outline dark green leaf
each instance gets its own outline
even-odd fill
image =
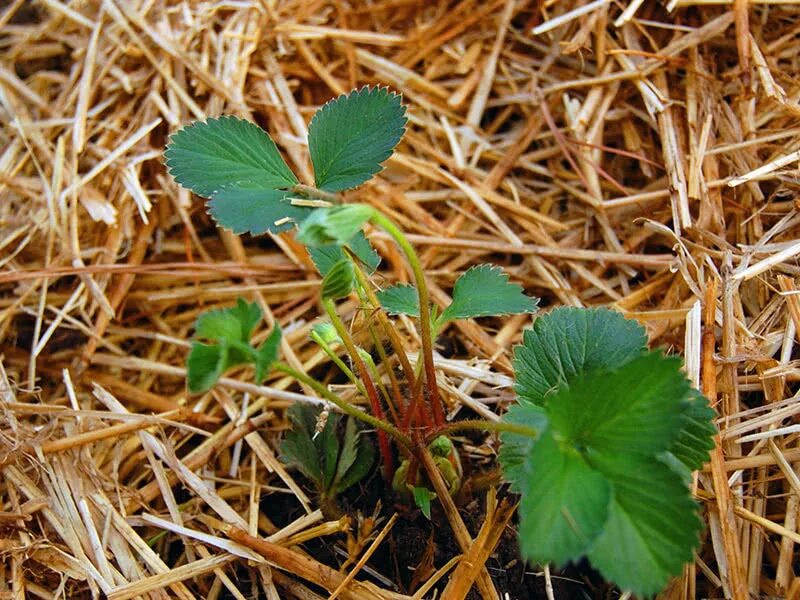
[[[342,95],[324,105],[314,116],[309,126],[308,141],[317,187],[330,192],[336,192],[357,187],[381,170],[381,163],[390,157],[405,130],[406,118],[400,96],[389,92],[386,88],[375,88],[365,87],[346,95]]]
[[[519,532],[521,549],[527,558],[535,562],[553,562],[558,566],[584,555],[602,530],[608,515],[611,487],[604,476],[591,468],[577,451],[556,442],[551,431],[547,430],[533,446],[532,452],[527,458],[529,475],[526,479],[521,502]]]
[[[419,317],[419,298],[417,290],[413,286],[405,284],[398,284],[377,292],[377,296],[380,303],[384,310],[390,314],[405,314],[414,317]]]
[[[332,486],[333,493],[338,494],[364,478],[371,468],[374,460],[374,448],[368,441],[363,439],[363,434],[359,432],[355,419],[347,417],[344,437],[337,467],[336,477]]]
[[[413,487],[412,490],[414,501],[417,506],[425,517],[430,520],[431,516],[431,501],[437,497],[435,493],[424,487]]]
[[[453,320],[493,315],[502,315],[534,312],[538,304],[538,299],[526,296],[520,286],[509,282],[509,276],[499,267],[486,264],[470,268],[458,278],[454,286],[452,303],[443,311],[439,320],[442,323]]]
[[[703,464],[709,460],[709,453],[714,447],[713,437],[717,432],[714,422],[715,412],[708,406],[708,402],[704,396],[695,390],[691,390],[682,413],[682,423],[680,433],[678,437],[670,448],[669,453],[683,464],[690,472],[702,468]]]
[[[193,393],[205,392],[213,386],[222,374],[225,366],[227,355],[227,348],[220,345],[210,345],[194,342],[187,360],[187,380],[189,391]]]
[[[355,255],[359,260],[362,266],[368,274],[372,274],[377,268],[380,263],[380,258],[370,244],[363,232],[359,231],[348,243],[347,246]],[[335,264],[347,257],[341,245],[335,244],[330,244],[322,246],[309,248],[310,255],[320,273],[324,277]]]
[[[606,455],[625,454],[635,452],[654,456],[668,449],[677,437],[681,425],[684,402],[690,391],[690,386],[681,370],[681,361],[674,357],[664,357],[658,352],[650,352],[630,361],[616,371],[589,371],[575,376],[569,383],[548,399],[546,410],[551,426],[558,437],[581,451],[592,451]]]
[[[317,429],[312,437],[320,459],[320,463],[323,467],[322,476],[322,487],[319,492],[324,493],[332,487],[336,473],[340,447],[337,428],[340,417],[333,413],[329,413],[321,430],[319,430],[319,424],[317,424]]]
[[[281,157],[274,143],[267,133],[253,123],[230,116],[209,119],[205,122],[195,122],[173,134],[165,152],[166,164],[170,173],[179,184],[206,198],[213,196],[222,188],[233,184],[268,189],[285,189],[297,184],[297,179]]]
[[[681,573],[683,565],[692,559],[693,551],[698,545],[702,523],[697,513],[697,505],[692,499],[686,486],[670,467],[657,460],[650,460],[633,455],[597,456],[592,459],[593,465],[611,481],[614,491],[607,522],[588,554],[589,561],[608,579],[613,581],[624,590],[628,590],[639,596],[650,596],[662,590],[670,578]]]
[[[217,223],[237,234],[248,233],[257,236],[267,232],[276,233],[288,230],[304,220],[308,216],[312,209],[291,204],[292,192],[255,187],[248,184],[224,186],[213,194],[208,203],[209,212]]]
[[[533,438],[515,433],[503,432],[501,436],[502,444],[498,455],[498,459],[505,478],[511,485],[512,490],[521,494],[527,487],[530,477],[528,469],[530,465],[528,459],[531,454],[537,438]],[[518,405],[511,407],[502,418],[504,422],[526,426],[542,433],[548,426],[547,417],[543,409],[534,405]]]
[[[591,369],[613,369],[642,354],[646,347],[647,337],[643,328],[633,321],[627,320],[619,313],[606,309],[558,308],[536,319],[533,329],[525,331],[522,345],[515,349],[514,366],[519,400],[542,404],[548,394],[553,393],[578,372]]]
[[[280,326],[276,322],[272,331],[268,337],[257,350],[256,357],[256,365],[255,380],[257,384],[261,384],[268,374],[272,365],[278,358],[282,333]]]
[[[287,465],[298,469],[305,477],[314,482],[318,490],[324,490],[324,479],[323,468],[317,446],[312,439],[314,433],[317,417],[321,411],[317,408],[300,404],[293,404],[288,411],[288,415],[293,428],[285,433],[284,438],[280,446],[280,458]]]
[[[323,298],[337,299],[348,295],[353,288],[355,281],[355,277],[352,263],[349,259],[345,259],[338,262],[334,265],[323,279],[321,293]]]

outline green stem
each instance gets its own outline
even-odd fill
[[[337,366],[358,389],[360,393],[366,397],[366,392],[363,385],[348,366],[341,359],[331,347],[328,343],[323,340],[317,333],[312,331],[310,338],[317,343],[325,353]]]
[[[512,433],[535,439],[539,437],[541,431],[529,426],[501,421],[473,420],[464,420],[446,424],[428,435],[425,443],[428,444],[440,435],[448,435],[460,430],[468,430],[491,431],[497,433]]]
[[[444,426],[444,416],[442,402],[439,395],[433,359],[433,345],[431,325],[430,302],[429,292],[426,284],[422,265],[413,247],[400,229],[387,217],[376,209],[371,220],[389,234],[404,252],[413,272],[419,296],[420,324],[426,387],[428,394],[428,398],[432,405],[435,425]]]
[[[365,387],[372,411],[377,419],[385,421],[385,416],[375,384],[348,331],[337,312],[334,300],[327,298],[323,300],[323,305],[333,325],[351,357],[354,364]],[[385,475],[388,481],[391,481],[394,474],[394,465],[390,448],[385,432],[381,429],[378,433],[379,448],[382,455],[386,471]]]
[[[307,385],[324,398],[336,406],[346,414],[355,418],[389,435],[399,443],[409,449],[413,447],[413,441],[390,423],[377,418],[364,411],[360,410],[337,395],[308,375],[282,362],[277,362],[272,365],[275,370],[282,372]]]

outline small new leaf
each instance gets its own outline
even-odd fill
[[[190,393],[198,393],[210,390],[222,374],[226,362],[227,348],[220,345],[209,345],[196,342],[192,345],[187,361],[187,383]]]
[[[330,101],[315,114],[309,126],[308,137],[309,149],[315,173],[316,187],[329,192],[336,192],[357,187],[381,170],[381,163],[388,159],[404,133],[407,120],[400,96],[379,87],[365,87]]]
[[[413,286],[406,284],[398,284],[377,292],[377,297],[382,307],[387,313],[395,315],[403,314],[415,317],[419,317],[419,296],[417,290]]]
[[[209,212],[219,224],[238,233],[250,232],[255,235],[268,231],[275,232],[287,229],[307,215],[310,209],[291,205],[289,189],[299,181],[285,163],[269,135],[254,123],[233,117],[226,116],[194,123],[173,134],[165,152],[166,164],[170,173],[180,185],[209,200]]]
[[[421,511],[424,516],[429,520],[431,519],[431,501],[437,497],[437,494],[425,487],[416,487],[417,486],[411,488],[415,504]]]
[[[380,263],[380,258],[364,234],[360,230],[345,246],[353,253],[367,273],[372,274],[377,268]],[[308,249],[312,259],[323,278],[336,263],[348,257],[340,244],[329,244]]]
[[[272,365],[278,358],[282,333],[280,326],[276,322],[272,331],[268,337],[256,351],[255,372],[255,382],[260,385],[268,374]]]
[[[526,296],[520,286],[509,282],[509,277],[501,268],[491,265],[485,264],[472,267],[459,277],[454,286],[452,303],[444,310],[439,318],[440,324],[453,320],[489,316],[535,312],[538,305],[538,299]]]
[[[211,340],[220,340],[248,342],[254,329],[262,317],[262,312],[256,302],[250,304],[238,297],[236,306],[230,308],[213,310],[200,315],[197,320],[195,330],[196,337]]]

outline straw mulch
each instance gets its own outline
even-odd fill
[[[720,439],[710,464],[696,476],[696,491],[709,524],[696,560],[665,594],[672,598],[800,595],[795,567],[800,499],[796,340],[800,329],[798,175],[800,152],[800,6],[762,2],[587,2],[371,0],[224,1],[220,2],[14,0],[0,11],[0,399],[1,597],[322,598],[337,587],[340,598],[402,598],[396,575],[418,567],[416,598],[430,597],[454,572],[444,559],[387,568],[369,555],[391,555],[395,507],[360,505],[345,518],[329,521],[316,508],[305,482],[275,458],[288,404],[316,399],[283,378],[255,387],[250,371],[234,372],[211,393],[197,397],[186,394],[184,362],[196,315],[242,296],[258,300],[267,315],[260,336],[277,320],[287,334],[282,351],[287,361],[325,376],[327,363],[308,339],[309,327],[319,320],[319,276],[292,235],[237,238],[214,227],[200,201],[171,182],[160,159],[168,134],[191,120],[226,113],[256,120],[273,134],[292,167],[309,179],[305,126],[314,110],[331,97],[370,82],[402,91],[410,112],[409,132],[385,172],[351,197],[379,206],[408,231],[425,259],[435,301],[445,302],[456,275],[474,263],[497,262],[546,305],[611,305],[647,326],[652,343],[685,355],[688,375],[710,398],[719,415]],[[438,363],[450,411],[496,418],[513,394],[509,356],[531,317],[459,323],[443,336]],[[472,530],[470,578],[488,564],[496,580],[510,566],[491,556],[498,537]],[[491,468],[498,443],[490,438],[460,440],[474,471]],[[381,281],[408,280],[399,252],[378,234],[370,237],[384,258]],[[482,492],[474,494],[490,526],[507,519]],[[531,564],[527,578],[552,583],[551,572]],[[400,325],[411,351],[418,341],[411,322]]]

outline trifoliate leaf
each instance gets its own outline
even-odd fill
[[[325,191],[336,192],[357,187],[382,169],[381,163],[390,157],[405,130],[406,118],[400,96],[390,92],[385,88],[364,87],[330,101],[315,114],[309,126],[308,141],[317,187]]]
[[[337,299],[348,295],[353,288],[355,281],[355,276],[352,263],[349,259],[345,259],[336,263],[324,277],[322,283],[321,293],[323,299]]]
[[[427,519],[431,520],[431,501],[437,497],[436,493],[424,487],[415,487],[412,488],[412,492],[415,504],[420,509],[422,513]]]
[[[515,348],[514,363],[517,391],[521,402],[544,403],[546,396],[554,392],[577,373],[585,369],[614,369],[643,353],[647,343],[647,337],[643,328],[635,322],[624,318],[620,313],[606,309],[558,308],[536,319],[532,329],[525,331],[522,345]]]
[[[232,184],[221,188],[212,195],[208,203],[209,213],[219,225],[232,231],[237,234],[249,233],[253,235],[260,235],[267,232],[276,233],[288,230],[304,220],[312,212],[310,208],[291,204],[292,192],[256,187],[249,184]]]
[[[680,369],[681,361],[675,357],[665,357],[658,352],[650,352],[630,361],[615,371],[587,371],[574,377],[554,395],[548,398],[546,412],[551,426],[558,437],[581,451],[591,451],[606,455],[625,454],[635,452],[654,456],[669,449],[680,431],[685,400],[690,392],[689,383]]]
[[[268,337],[256,351],[255,376],[255,380],[257,384],[261,384],[268,374],[272,365],[278,358],[282,333],[280,326],[276,322],[272,331]]]
[[[395,315],[403,314],[415,317],[419,317],[419,296],[417,290],[413,286],[406,284],[398,284],[377,292],[377,297],[382,307],[387,313]]]
[[[580,453],[564,444],[559,444],[554,438],[554,432],[547,430],[533,446],[531,454],[527,457],[529,473],[521,500],[519,533],[521,550],[529,560],[542,563],[552,562],[560,566],[583,555],[601,532],[608,516],[611,487],[605,477],[591,467]]]
[[[444,310],[439,318],[440,323],[458,319],[464,319],[484,316],[514,314],[534,312],[538,304],[538,299],[526,296],[520,286],[509,282],[509,277],[501,268],[491,265],[485,264],[470,268],[458,278],[454,286],[452,303]]]
[[[232,183],[267,189],[286,189],[298,183],[297,179],[283,160],[270,136],[256,124],[229,115],[191,124],[173,134],[165,152],[166,164],[170,173],[178,183],[199,195],[207,198],[212,196],[220,189]]]
[[[698,545],[702,522],[697,513],[697,505],[691,498],[688,488],[670,467],[659,461],[645,460],[635,454],[623,455],[593,457],[594,466],[612,482],[613,491],[608,520],[588,554],[589,560],[605,578],[613,581],[621,588],[641,597],[654,595],[664,588],[671,577],[679,575],[684,564],[692,559],[693,551]]]
[[[190,125],[173,134],[165,152],[166,164],[170,173],[178,183],[199,195],[209,199],[209,211],[219,224],[238,233],[249,232],[253,234],[282,231],[292,226],[292,222],[282,222],[286,217],[300,222],[310,209],[291,205],[288,190],[299,182],[283,160],[270,136],[254,123],[232,117],[221,117]]]
[[[297,232],[297,240],[310,247],[315,247],[333,244],[341,245],[349,243],[360,231],[362,226],[375,214],[375,210],[369,206],[361,204],[353,204],[329,208],[316,209],[302,224]]]
[[[195,335],[200,338],[211,340],[220,340],[248,342],[254,329],[262,317],[262,312],[257,303],[249,303],[238,297],[236,306],[230,308],[214,310],[202,314],[197,318]]]
[[[380,258],[364,234],[360,230],[346,245],[358,259],[367,274],[372,274],[377,268],[380,263]],[[314,247],[308,249],[312,259],[323,278],[335,263],[347,257],[342,246],[337,244],[329,244],[324,246]]]
[[[187,360],[187,380],[188,388],[191,393],[198,393],[207,391],[212,387],[223,373],[227,356],[227,348],[221,345],[210,345],[194,342]]]

